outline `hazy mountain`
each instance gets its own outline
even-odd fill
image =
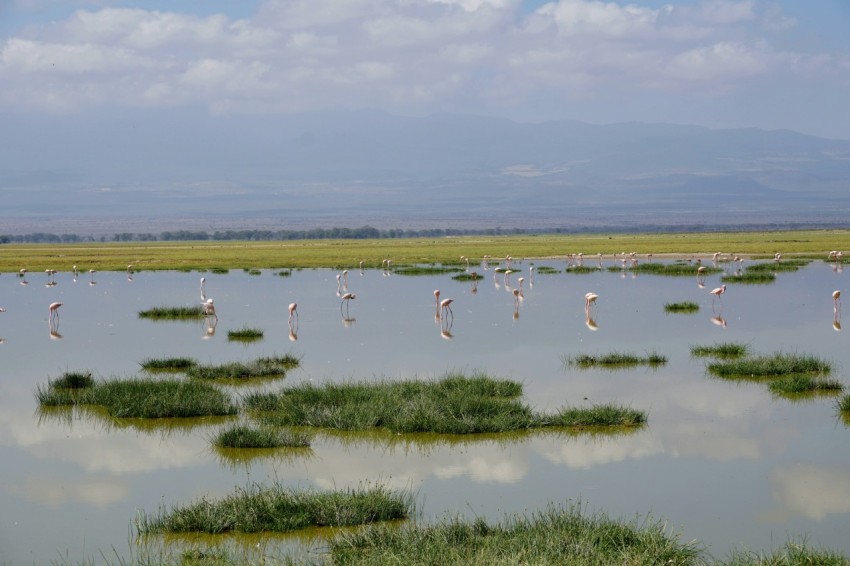
[[[3,197],[0,233],[42,231],[87,232],[95,224],[108,231],[123,231],[112,225],[157,226],[157,230],[180,228],[357,226],[368,223],[381,228],[413,226],[583,227],[608,224],[649,225],[727,224],[847,221],[850,204],[850,141],[824,139],[791,132],[750,129],[715,130],[694,126],[633,123],[594,125],[571,120],[533,124],[471,115],[434,115],[418,119],[373,112],[287,116],[213,117],[182,112],[139,112],[132,115],[0,116],[0,191]]]

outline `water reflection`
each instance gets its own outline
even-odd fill
[[[772,538],[805,531],[815,543],[850,551],[842,533],[850,515],[843,492],[850,459],[845,447],[850,415],[836,413],[834,397],[782,398],[770,393],[764,382],[707,377],[704,360],[690,357],[690,346],[715,342],[719,325],[725,341],[744,342],[755,352],[794,351],[822,356],[838,367],[850,367],[850,354],[840,330],[841,308],[835,303],[831,327],[826,327],[825,299],[840,283],[833,265],[818,261],[794,273],[780,271],[771,287],[733,286],[711,310],[709,293],[694,285],[693,279],[651,276],[621,281],[619,256],[611,267],[583,275],[545,270],[539,259],[516,289],[505,285],[504,270],[494,273],[494,286],[454,281],[449,276],[387,277],[389,268],[364,270],[355,307],[365,309],[356,331],[345,331],[354,321],[340,302],[341,326],[330,294],[334,271],[296,269],[284,284],[308,314],[309,334],[300,335],[297,310],[285,324],[280,312],[281,278],[238,273],[206,275],[217,307],[234,324],[263,328],[266,340],[246,346],[231,344],[215,332],[216,317],[194,318],[191,323],[152,323],[136,313],[151,306],[173,304],[188,289],[186,303],[196,306],[199,273],[153,272],[128,286],[123,272],[97,274],[99,293],[74,285],[48,288],[15,284],[27,275],[4,279],[2,328],[15,328],[15,348],[3,348],[4,379],[0,381],[0,506],[39,528],[3,543],[4,560],[49,563],[58,549],[120,546],[136,510],[229,492],[234,484],[280,477],[290,484],[336,488],[380,477],[421,492],[426,516],[471,510],[484,518],[544,505],[549,500],[585,496],[616,517],[649,510],[686,528],[685,536],[706,541],[721,554],[732,545],[769,549]],[[33,418],[33,390],[55,370],[86,368],[105,376],[137,374],[140,359],[183,355],[212,364],[276,354],[295,347],[303,366],[289,373],[283,383],[340,381],[369,377],[428,379],[457,368],[481,369],[493,377],[520,380],[530,404],[540,410],[583,402],[624,404],[649,412],[648,427],[606,435],[536,432],[487,438],[320,432],[308,452],[223,454],[211,448],[212,435],[223,422],[190,419],[177,421],[116,420],[95,409],[39,410]],[[623,350],[637,353],[656,350],[670,358],[665,367],[583,372],[558,365],[562,355]],[[78,312],[62,321],[65,338],[43,348],[43,305],[62,301]],[[674,295],[695,301],[712,319],[664,316],[664,300]],[[597,333],[597,313],[582,311],[582,297],[589,288],[605,299],[605,333]],[[223,387],[236,399],[249,393],[280,390],[281,380]],[[432,291],[438,287],[458,300],[463,316],[442,313]],[[701,487],[697,496],[683,499],[676,490],[681,477]],[[634,488],[636,472],[661,479]],[[523,324],[511,324],[506,314],[522,309]],[[707,288],[719,286],[719,274],[706,274]],[[51,547],[33,551],[35,539],[51,541]],[[772,470],[770,489],[764,489],[765,469]],[[794,473],[814,485],[793,485]],[[90,487],[101,482],[108,488],[100,495]],[[720,520],[713,512],[720,506],[729,510]],[[834,503],[821,494],[834,486]],[[49,488],[51,483],[66,491],[65,497]],[[807,469],[780,462],[806,462]],[[725,313],[735,313],[728,328]]]

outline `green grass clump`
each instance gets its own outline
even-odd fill
[[[395,433],[413,433],[424,432],[447,434],[495,433],[556,426],[579,426],[563,422],[564,409],[554,415],[536,414],[518,399],[522,392],[521,384],[506,380],[496,380],[480,374],[470,377],[455,373],[437,381],[419,381],[415,380],[324,384],[320,387],[307,383],[288,388],[276,393],[256,393],[245,396],[245,406],[256,413],[264,423],[277,426],[305,426],[344,430],[366,430],[382,428]],[[627,424],[617,420],[616,425]]]
[[[826,361],[811,355],[798,355],[779,353],[771,355],[762,355],[736,360],[729,360],[714,362],[707,365],[707,370],[711,373],[721,377],[767,377],[782,376],[794,374],[827,374],[831,372],[831,365]]]
[[[646,424],[647,416],[645,412],[612,404],[594,406],[588,409],[584,408],[566,408],[559,411],[551,417],[554,426],[571,427],[636,426]]]
[[[406,493],[393,492],[382,486],[325,492],[290,489],[277,484],[267,487],[254,484],[218,501],[203,498],[189,505],[173,508],[169,511],[162,509],[156,514],[140,513],[136,520],[136,526],[140,534],[197,532],[214,534],[232,532],[252,533],[263,532],[286,532],[313,527],[345,527],[407,518],[413,510],[412,497]]]
[[[841,413],[850,417],[850,395],[846,395],[840,399],[837,404],[837,408]]]
[[[554,274],[558,274],[562,271],[553,267],[543,265],[545,266],[540,266],[536,267],[536,272],[539,274],[547,275]]]
[[[775,274],[771,272],[757,271],[744,271],[743,273],[735,274],[729,274],[721,276],[721,281],[725,283],[759,284],[767,284],[775,282],[776,278]]]
[[[437,275],[464,272],[464,268],[441,265],[421,266],[423,265],[414,265],[410,266],[400,266],[393,269],[393,273],[398,275],[419,276]]]
[[[246,268],[245,267],[244,272],[248,274],[248,275],[257,276],[261,275],[262,273],[260,269],[252,268]]]
[[[233,415],[239,410],[226,394],[209,384],[180,380],[131,379],[125,380],[104,381],[81,391],[75,396],[68,395],[66,390],[57,389],[49,384],[47,388],[37,387],[36,397],[40,404],[44,406],[70,405],[74,404],[103,406],[111,416],[118,418],[172,418]]]
[[[263,330],[245,327],[241,329],[228,331],[228,340],[232,341],[251,342],[259,340],[263,338],[264,334]]]
[[[803,544],[789,541],[780,549],[776,550],[769,554],[738,550],[732,553],[729,559],[718,564],[722,566],[850,566],[850,560],[842,554],[825,549],[812,549]]]
[[[665,312],[674,313],[696,313],[699,309],[699,304],[695,302],[691,301],[682,301],[684,302],[670,303],[665,303],[664,308]]]
[[[287,269],[276,272],[275,275],[282,277],[291,277],[292,273],[292,269]]]
[[[475,272],[471,272],[467,273],[462,273],[452,276],[453,280],[464,282],[471,281],[478,281],[483,279],[483,276]]]
[[[691,356],[705,357],[709,356],[725,358],[735,358],[742,357],[748,354],[749,348],[744,344],[728,342],[726,343],[719,343],[708,346],[691,346]]]
[[[228,274],[229,272],[229,268],[221,267],[214,267],[209,269],[209,271],[214,274]]]
[[[213,441],[214,445],[220,448],[263,448],[296,447],[302,448],[310,446],[310,437],[307,433],[278,430],[266,427],[256,428],[243,425],[234,425],[219,432]]]
[[[156,307],[138,312],[139,318],[146,318],[154,320],[179,320],[200,318],[203,317],[203,308],[199,305],[188,307]]]
[[[696,276],[700,264],[694,263],[690,264],[682,262],[668,263],[670,264],[660,263],[653,263],[647,262],[645,263],[640,263],[634,266],[629,266],[628,270],[635,273],[677,277],[692,276]],[[714,274],[723,270],[712,266],[701,266],[707,268],[703,271],[705,275]]]
[[[184,357],[174,357],[170,358],[148,358],[139,363],[143,370],[151,372],[180,372],[185,371],[197,364],[196,360]]]
[[[839,381],[832,379],[815,378],[809,375],[793,375],[772,380],[767,386],[773,393],[785,395],[790,395],[810,393],[819,393],[830,392],[837,393],[843,391],[843,386]]]
[[[598,355],[582,354],[566,359],[564,364],[585,368],[600,366],[614,367],[621,366],[626,366],[647,365],[654,366],[666,364],[668,360],[666,357],[655,352],[651,352],[644,356],[640,356],[632,353],[614,352],[606,354]]]
[[[59,389],[81,389],[93,387],[96,384],[91,372],[81,372],[65,372],[58,378],[49,380],[49,387]]]
[[[681,543],[669,532],[665,523],[633,520],[627,523],[613,520],[602,514],[586,515],[576,503],[565,507],[551,505],[529,517],[515,515],[494,526],[479,518],[467,523],[460,519],[448,519],[431,525],[408,524],[400,528],[377,524],[367,529],[344,533],[330,541],[331,564],[402,564],[416,566],[439,564],[467,565],[554,564],[569,566],[592,566],[662,564],[697,566],[704,563],[700,556],[701,550],[693,543]]]
[[[585,274],[598,273],[599,271],[598,267],[584,266],[575,265],[568,267],[565,271],[566,273],[579,274]]]
[[[263,357],[250,362],[231,362],[218,365],[196,365],[185,372],[190,377],[205,380],[244,380],[264,378],[284,378],[288,370],[300,365],[300,359],[290,355],[281,357]]]
[[[781,272],[792,272],[797,271],[801,268],[806,266],[812,261],[808,259],[788,259],[777,262],[773,261],[755,264],[747,266],[745,271],[750,272],[766,272],[770,273]]]

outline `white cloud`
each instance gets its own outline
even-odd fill
[[[240,19],[128,8],[88,9],[52,23],[28,26],[0,42],[0,108],[88,109],[107,104],[126,107],[190,105],[235,112],[314,110],[369,107],[407,113],[448,110],[522,114],[532,100],[552,99],[551,108],[596,99],[603,93],[625,102],[648,93],[664,96],[729,96],[752,89],[754,79],[773,85],[823,77],[837,82],[847,75],[841,55],[779,49],[773,36],[794,27],[794,20],[784,15],[778,5],[747,0],[704,0],[695,4],[648,7],[638,1],[558,0],[525,14],[519,0],[397,0],[380,4],[363,0],[267,0],[252,17]]]

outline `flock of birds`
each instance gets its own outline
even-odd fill
[[[514,318],[518,318],[520,304],[523,299],[525,278],[521,276],[517,279],[518,286],[512,289],[509,277],[515,272],[512,257],[508,254],[504,259],[504,266],[494,270],[494,284],[499,288],[498,274],[501,273],[505,287],[511,289],[514,299]],[[445,338],[452,338],[451,329],[454,319],[452,308],[454,298],[441,298],[441,293],[438,289],[433,291],[435,302],[435,319],[441,320],[441,335]],[[337,296],[340,300],[340,313],[346,326],[354,322],[349,313],[350,301],[356,299],[356,294],[348,291],[348,270],[344,270],[336,276]],[[213,299],[206,295],[206,278],[200,277],[201,308],[206,324],[206,337],[214,335],[218,319]],[[585,323],[590,330],[598,329],[594,316],[594,310],[599,294],[589,291],[584,298]],[[51,338],[62,338],[58,331],[59,309],[64,303],[56,301],[48,304],[48,324]],[[298,324],[298,304],[294,302],[288,305],[289,340],[297,340]],[[841,291],[836,289],[832,294],[834,310],[834,327],[840,331]],[[619,254],[624,270],[629,263],[635,267],[639,261],[635,252]],[[697,258],[697,284],[703,289],[707,268]],[[722,302],[722,296],[728,287],[724,284],[711,290],[713,309],[716,301]],[[580,253],[567,255],[568,265],[582,265],[584,255]],[[830,251],[827,259],[841,265],[843,255],[841,251]],[[55,286],[56,270],[46,268],[47,286]],[[471,272],[472,292],[476,293],[479,276],[475,271]],[[380,267],[387,276],[393,260],[384,259]],[[728,259],[740,266],[744,263],[742,257],[729,254]],[[26,268],[19,270],[22,285],[28,285]],[[133,281],[134,266],[127,265],[127,279]],[[724,258],[720,252],[713,254],[712,259],[715,265]],[[484,255],[482,265],[485,270],[489,269],[490,256]],[[534,263],[529,266],[529,278],[532,285],[534,277]],[[460,255],[460,261],[466,263],[466,268],[469,273],[470,259]],[[90,285],[96,284],[94,277],[96,270],[90,268]],[[80,272],[74,264],[72,271],[75,282]],[[781,262],[781,253],[775,253],[774,262]],[[365,263],[361,260],[358,265],[362,276]],[[601,270],[603,257],[600,252],[597,257]],[[652,261],[652,254],[646,254],[647,261]],[[0,313],[7,311],[0,307]]]

